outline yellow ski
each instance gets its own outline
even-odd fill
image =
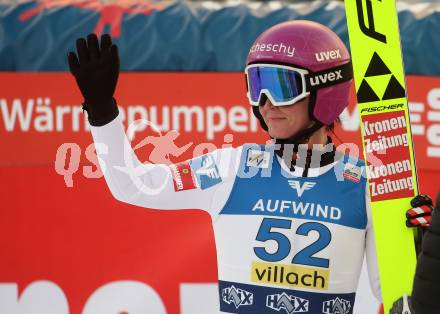
[[[411,198],[418,193],[417,179],[409,116],[396,6],[395,0],[345,0],[345,5],[355,81],[358,106],[360,116],[364,157],[367,163],[367,172],[381,284],[385,313],[389,313],[393,303],[404,294],[410,294],[416,263],[416,256],[414,247],[413,232],[405,226],[405,212],[409,207]]]

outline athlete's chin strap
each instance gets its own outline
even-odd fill
[[[331,138],[328,135],[327,140],[326,149],[322,150],[308,148],[308,144],[300,143],[299,142],[293,143],[285,139],[280,140],[276,139],[275,142],[276,148],[275,153],[282,158],[285,164],[290,166],[290,171],[295,171],[295,166],[303,168],[303,172],[302,176],[306,177],[310,168],[316,168],[323,167],[332,163],[340,157],[336,150]]]
[[[289,138],[285,139],[275,139],[275,144],[291,144],[295,145],[306,144],[309,140],[312,135],[322,127],[325,126],[320,122],[315,120],[313,125],[303,130],[302,130],[293,136]]]

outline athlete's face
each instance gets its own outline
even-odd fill
[[[309,127],[312,123],[309,118],[308,107],[309,98],[308,97],[290,106],[285,106],[275,107],[268,98],[264,105],[259,107],[259,110],[268,128],[269,135],[273,138],[284,139],[289,138],[296,134],[300,131]]]

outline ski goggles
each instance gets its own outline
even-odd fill
[[[271,102],[274,106],[284,106],[291,105],[310,95],[310,91],[338,84],[352,79],[353,75],[351,63],[348,63],[341,66],[319,72],[311,73],[307,70],[288,66],[272,64],[252,64],[246,67],[245,72],[247,84],[247,96],[252,106],[260,106],[263,94],[268,97]]]

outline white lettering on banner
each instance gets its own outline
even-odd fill
[[[402,116],[397,118],[393,118],[377,122],[371,123],[367,121],[364,122],[364,130],[365,134],[369,136],[372,135],[398,129],[406,129],[406,124],[405,117]]]
[[[161,297],[156,290],[144,283],[136,281],[115,281],[106,284],[93,292],[84,305],[83,314],[100,314],[119,313],[142,314],[147,313],[168,314]],[[56,284],[50,281],[36,281],[28,285],[19,296],[17,283],[0,283],[0,314],[69,314],[69,303],[62,289]],[[197,284],[181,283],[180,288],[180,294],[181,314],[198,314],[217,313],[219,308],[218,293],[218,285],[213,283],[207,284]]]
[[[208,107],[207,110],[207,122],[206,129],[207,139],[213,139],[214,137],[214,133],[217,132],[224,130],[226,125],[226,113],[224,108],[220,106],[216,106],[214,107]]]
[[[373,165],[369,165],[368,167],[370,178],[375,179],[380,177],[384,177],[408,171],[411,171],[411,163],[409,159],[405,159],[407,160],[398,161],[396,162],[378,166]]]
[[[184,283],[180,285],[180,296],[181,314],[211,314],[218,313],[220,307],[219,296],[218,284],[209,283],[191,284],[186,284]]]
[[[184,131],[188,132],[192,130],[192,126],[195,125],[198,132],[203,132],[203,111],[201,107],[195,106],[177,106],[173,108],[173,113],[172,117],[173,125],[173,129],[179,130],[181,129],[180,124],[180,116],[183,115],[184,119]],[[196,118],[195,123],[193,123],[192,117],[190,117],[194,114]]]
[[[422,136],[425,134],[429,145],[426,149],[427,157],[436,158],[440,158],[440,88],[432,88],[427,94],[427,101],[428,105],[422,102],[410,102],[409,105],[411,124],[411,128],[413,135],[418,135]],[[422,124],[422,114],[425,114],[427,123]]]
[[[146,313],[163,314],[168,314],[160,296],[155,290],[148,285],[144,283],[136,281],[115,281],[104,285],[96,290],[87,300],[81,313],[86,314],[100,314],[119,313],[142,314]],[[62,289],[56,284],[50,281],[35,281],[25,288],[21,295],[18,297],[18,285],[15,283],[0,283],[0,314],[69,314],[69,303]]]
[[[26,113],[23,113],[23,106],[20,99],[14,99],[12,104],[12,108],[10,114],[8,108],[6,99],[0,99],[0,106],[2,113],[2,117],[5,125],[5,129],[8,131],[14,130],[16,120],[18,119],[19,124],[22,131],[28,131],[30,125],[33,107],[35,102],[34,99],[28,99],[26,106]]]
[[[409,102],[409,106],[411,126],[413,136],[425,136],[430,145],[426,148],[427,157],[434,158],[440,158],[440,88],[432,88],[427,94],[427,101],[428,105],[422,102]],[[347,108],[344,111],[341,115],[341,125],[343,130],[348,131],[357,131],[360,124],[356,105],[351,115]],[[426,116],[427,123],[422,124],[422,117]],[[375,132],[375,126],[373,126],[373,132]],[[367,130],[370,131],[370,126]],[[378,143],[374,145],[381,145]],[[378,126],[379,129],[382,126]]]
[[[119,313],[124,312],[131,314],[142,314],[146,313],[165,314],[167,313],[166,309],[160,296],[155,290],[145,283],[133,281],[117,281],[106,284],[95,291],[88,299],[84,307],[83,314]]]
[[[206,134],[207,140],[213,140],[218,132],[224,131],[228,127],[234,132],[256,132],[260,129],[258,122],[247,104],[233,106],[229,108],[220,105],[216,106],[194,105],[161,105],[137,104],[119,108],[122,120],[128,125],[138,119],[147,119],[162,131],[175,130],[195,131]],[[90,130],[90,126],[81,106],[77,106],[53,104],[50,97],[21,98],[17,97],[12,99],[0,98],[0,122],[6,132],[20,131],[24,132],[35,131],[40,133],[61,132],[70,131],[77,132]],[[432,88],[426,95],[426,102],[409,102],[412,133],[416,136],[425,136],[428,143],[426,150],[427,157],[440,158],[440,88]],[[341,126],[344,131],[357,131],[359,127],[359,117],[356,104],[352,110],[345,109],[341,116]],[[388,126],[380,125],[372,125],[363,131],[377,133],[376,130]],[[142,132],[147,126],[143,125],[135,131],[137,133]],[[398,122],[403,124],[403,120]]]
[[[14,283],[0,283],[0,314],[69,314],[69,303],[62,289],[56,284],[50,281],[35,281],[25,288],[19,297],[18,294],[18,285]],[[148,310],[140,313],[167,314],[160,296],[155,290],[146,284],[135,281],[118,281],[108,283],[94,292],[87,302],[89,304],[95,303],[104,306],[97,308],[88,308],[87,311],[94,310],[93,314],[102,314],[125,313],[136,314],[140,311],[127,311],[135,306],[137,310],[148,306]],[[180,283],[180,314],[211,314],[218,313],[219,306],[218,285],[214,283],[203,284],[193,283]],[[365,310],[369,313],[375,313],[378,306],[376,299],[370,296],[367,277],[364,264],[356,302],[366,299],[371,302],[365,302],[365,306],[355,306],[354,314],[359,314],[355,308]],[[107,310],[106,304],[115,304],[116,311]],[[118,293],[118,301],[113,303],[110,298],[114,293]],[[83,314],[86,314],[86,308],[84,308]],[[130,288],[121,292],[126,287]]]
[[[440,142],[440,124],[436,124],[430,126],[427,133],[427,137],[428,141],[432,144],[437,145],[437,147],[433,146],[429,146],[427,149],[427,153],[428,157],[435,157],[439,158],[440,156],[440,146],[439,148]]]
[[[428,116],[427,118],[429,122],[435,122],[435,124],[431,124],[428,128],[427,133],[427,138],[429,143],[434,145],[427,148],[427,153],[428,157],[433,157],[440,158],[440,88],[436,88],[431,90],[428,94],[427,98],[429,106],[432,110],[428,111]]]
[[[245,108],[241,106],[235,106],[230,109],[228,117],[229,122],[231,130],[235,132],[246,132],[246,127],[245,125],[241,125],[238,123],[246,123],[248,118],[247,114],[248,114]]]
[[[383,178],[382,183],[370,182],[371,189],[372,193],[372,196],[374,196],[386,194],[403,190],[413,190],[413,186],[412,177],[405,177],[407,178],[403,178],[395,180],[384,179]]]
[[[9,132],[14,131],[16,127],[20,130],[25,132],[30,130],[32,125],[36,132],[61,132],[65,131],[64,123],[65,117],[68,113],[71,117],[71,125],[72,131],[77,132],[79,131],[79,116],[82,112],[81,106],[57,106],[54,108],[51,107],[51,99],[47,97],[44,98],[41,97],[33,99],[27,99],[25,106],[21,99],[17,98],[12,101],[12,105],[10,111],[8,108],[8,103],[6,99],[0,98],[0,106],[1,114],[4,124],[5,130]],[[89,130],[88,123],[85,116],[82,118],[85,131]]]
[[[423,103],[413,102],[409,104],[410,118],[412,135],[424,135],[425,133],[425,126],[421,124],[418,124],[422,122],[422,118],[420,113],[423,113],[425,104]]]
[[[150,115],[146,118],[154,125],[158,127],[158,128],[163,131],[172,129],[171,128],[170,119],[171,114],[170,113],[170,108],[165,105],[161,107],[162,115],[162,120],[160,123],[159,120],[158,107],[154,106],[149,107],[150,113]],[[130,119],[128,124],[129,126],[130,124]]]
[[[431,90],[430,90],[427,96],[427,99],[429,104],[431,108],[436,110],[440,110],[440,88],[435,88]]]
[[[247,106],[236,105],[229,108],[220,105],[214,106],[201,106],[197,105],[183,106],[176,105],[171,107],[167,106],[133,105],[125,108],[119,107],[121,119],[129,125],[138,119],[148,120],[162,131],[174,130],[205,132],[207,140],[213,140],[217,133],[225,131],[227,127],[236,132],[256,132],[258,128],[258,122],[252,113],[252,109]],[[57,105],[53,106],[49,97],[41,97],[24,100],[16,97],[10,104],[5,98],[0,98],[0,109],[5,131],[10,132],[17,130],[25,132],[33,130],[37,132],[61,132],[68,131],[68,127],[75,132],[82,130],[89,131],[90,127],[85,114],[81,118],[82,106],[65,106]],[[135,132],[144,131],[147,125],[143,124]]]
[[[47,97],[43,103],[41,99],[37,99],[37,105],[35,108],[36,116],[34,122],[35,129],[39,132],[49,132],[54,129],[54,120],[53,113],[50,107],[50,103],[48,98]],[[59,116],[57,113],[57,117]]]
[[[388,148],[392,148],[400,146],[408,147],[408,138],[406,133],[387,137],[388,136],[379,136],[377,140],[370,141],[372,140],[368,138],[365,138],[365,149],[367,153],[377,152],[387,150]]]
[[[0,283],[0,314],[69,314],[69,307],[67,299],[64,293],[60,287],[54,283],[49,281],[35,281],[28,285],[22,292],[20,297],[18,293],[18,285],[15,283]]]
[[[145,107],[140,105],[135,105],[127,108],[127,111],[128,121],[135,121],[140,119],[142,120],[146,120],[147,118],[147,112]],[[143,124],[141,124],[137,129],[138,133],[146,129],[147,125]]]

